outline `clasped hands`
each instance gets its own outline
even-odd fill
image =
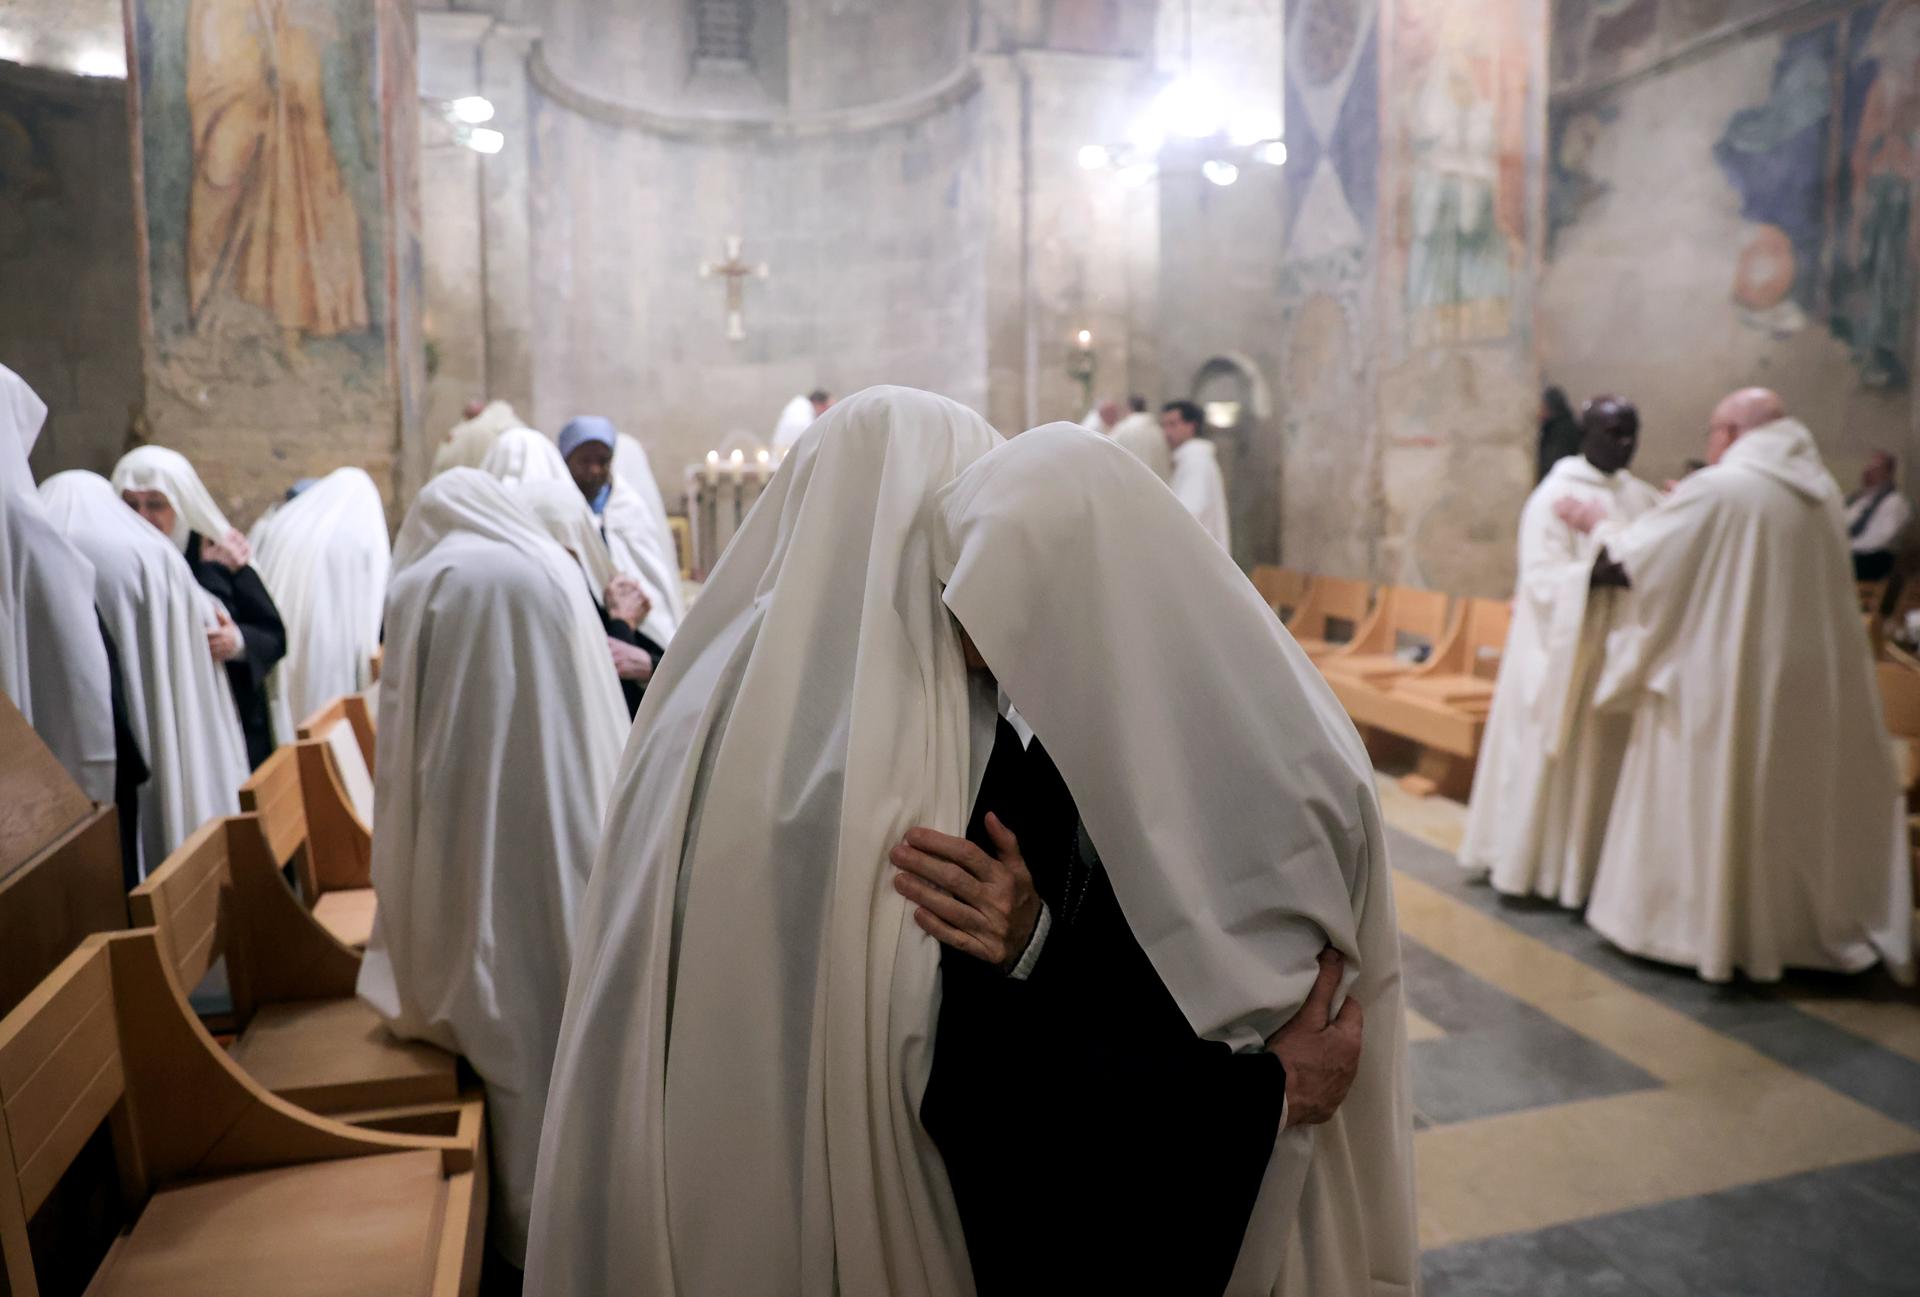
[[[251,563],[251,547],[245,536],[236,529],[229,529],[225,536],[218,539],[204,538],[200,554],[203,560],[216,562],[231,572],[237,572]]]
[[[989,854],[967,840],[922,827],[911,828],[890,853],[896,890],[915,905],[916,925],[943,944],[1006,972],[1017,965],[1031,940],[1042,906],[1015,835],[991,812],[984,823],[995,852]],[[1315,1125],[1331,1119],[1356,1077],[1362,1046],[1365,1013],[1356,997],[1349,996],[1336,1015],[1332,1008],[1344,967],[1342,956],[1329,945],[1319,954],[1316,980],[1300,1010],[1265,1043],[1281,1061],[1285,1070],[1288,1126]]]

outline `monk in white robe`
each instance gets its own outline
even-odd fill
[[[238,813],[238,790],[251,770],[234,697],[209,649],[209,633],[220,625],[218,604],[199,584],[179,549],[126,505],[106,480],[88,472],[72,471],[52,475],[39,489],[50,519],[93,567],[92,595],[102,622],[120,650],[128,724],[151,775],[139,794],[141,872],[144,877],[207,819]]]
[[[509,484],[529,480],[570,481],[570,474],[555,442],[544,434],[530,428],[520,427],[507,430],[497,437],[480,464],[482,470]]]
[[[16,373],[0,365],[0,686],[86,795],[97,804],[116,801],[116,748],[107,651],[93,603],[93,567],[51,521],[33,482],[28,456],[45,422],[47,407]]]
[[[599,416],[581,416],[569,421],[562,430],[558,446],[574,484],[589,507],[619,568],[640,582],[650,606],[640,630],[656,644],[665,647],[685,612],[677,550],[660,493],[644,449],[635,438],[617,432],[611,421]]]
[[[1159,419],[1145,408],[1145,401],[1136,401],[1134,407],[1112,427],[1110,434],[1115,443],[1140,460],[1163,482],[1170,482],[1173,474],[1172,453]]]
[[[1163,409],[1160,421],[1163,437],[1170,449],[1171,474],[1168,483],[1176,497],[1222,549],[1229,549],[1230,529],[1224,481],[1214,443],[1204,435],[1204,417],[1200,407],[1190,401],[1174,401]]]
[[[808,394],[792,398],[781,411],[770,439],[769,446],[776,457],[786,454],[821,415],[834,404],[833,396],[824,389],[816,389]]]
[[[1695,968],[1706,981],[1777,980],[1788,967],[1855,972],[1882,961],[1896,977],[1912,978],[1913,904],[1904,818],[1855,592],[1837,487],[1805,426],[1789,418],[1776,395],[1757,389],[1733,394],[1713,412],[1706,467],[1683,480],[1664,503],[1608,539],[1594,569],[1595,581],[1629,583],[1609,639],[1595,703],[1630,712],[1632,728],[1586,919],[1603,936],[1633,954]],[[1570,502],[1563,511],[1576,526],[1595,526],[1598,510]]]
[[[266,683],[274,732],[292,738],[300,722],[336,697],[363,690],[372,683],[372,660],[378,651],[391,552],[383,503],[374,481],[360,468],[343,466],[266,512],[249,533],[255,568],[280,612],[287,634],[287,653]]]
[[[574,943],[575,924],[626,730],[625,712],[593,605],[576,565],[500,482],[464,467],[437,476],[422,489],[396,539],[380,691],[372,875],[379,906],[357,989],[402,1038],[427,1040],[466,1057],[485,1086],[492,1153],[493,1245],[512,1264],[521,1264],[532,1197],[534,1160]]]
[[[1459,860],[1464,868],[1510,896],[1536,895],[1576,909],[1586,904],[1629,731],[1625,716],[1592,710],[1600,657],[1617,591],[1590,588],[1591,569],[1607,529],[1623,527],[1659,503],[1659,491],[1626,471],[1637,447],[1640,418],[1631,405],[1602,396],[1584,411],[1582,453],[1557,460],[1522,509],[1513,616],[1478,765]],[[1606,520],[1591,533],[1575,530],[1555,513],[1562,498],[1596,503]]]
[[[436,474],[455,467],[480,467],[497,438],[509,429],[526,426],[507,401],[496,399],[470,414],[464,421],[454,426],[436,449],[432,472]]]

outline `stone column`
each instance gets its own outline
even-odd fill
[[[284,11],[241,0],[127,0],[134,180],[142,292],[142,436],[188,454],[235,525],[245,526],[295,479],[352,464],[368,469],[393,507],[416,485],[424,379],[414,15],[411,0],[315,0]]]

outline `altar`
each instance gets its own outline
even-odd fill
[[[723,449],[709,450],[703,462],[686,467],[683,477],[683,504],[691,533],[692,579],[703,582],[771,480],[779,464],[771,451],[762,446],[743,434],[736,434]]]

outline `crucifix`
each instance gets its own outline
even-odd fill
[[[746,338],[743,316],[743,282],[749,275],[764,280],[769,276],[769,268],[764,262],[752,266],[741,259],[743,240],[740,236],[728,236],[723,240],[727,259],[722,263],[701,262],[698,275],[704,280],[716,276],[724,277],[726,290],[725,304],[727,315],[726,335],[730,341],[740,341]]]

